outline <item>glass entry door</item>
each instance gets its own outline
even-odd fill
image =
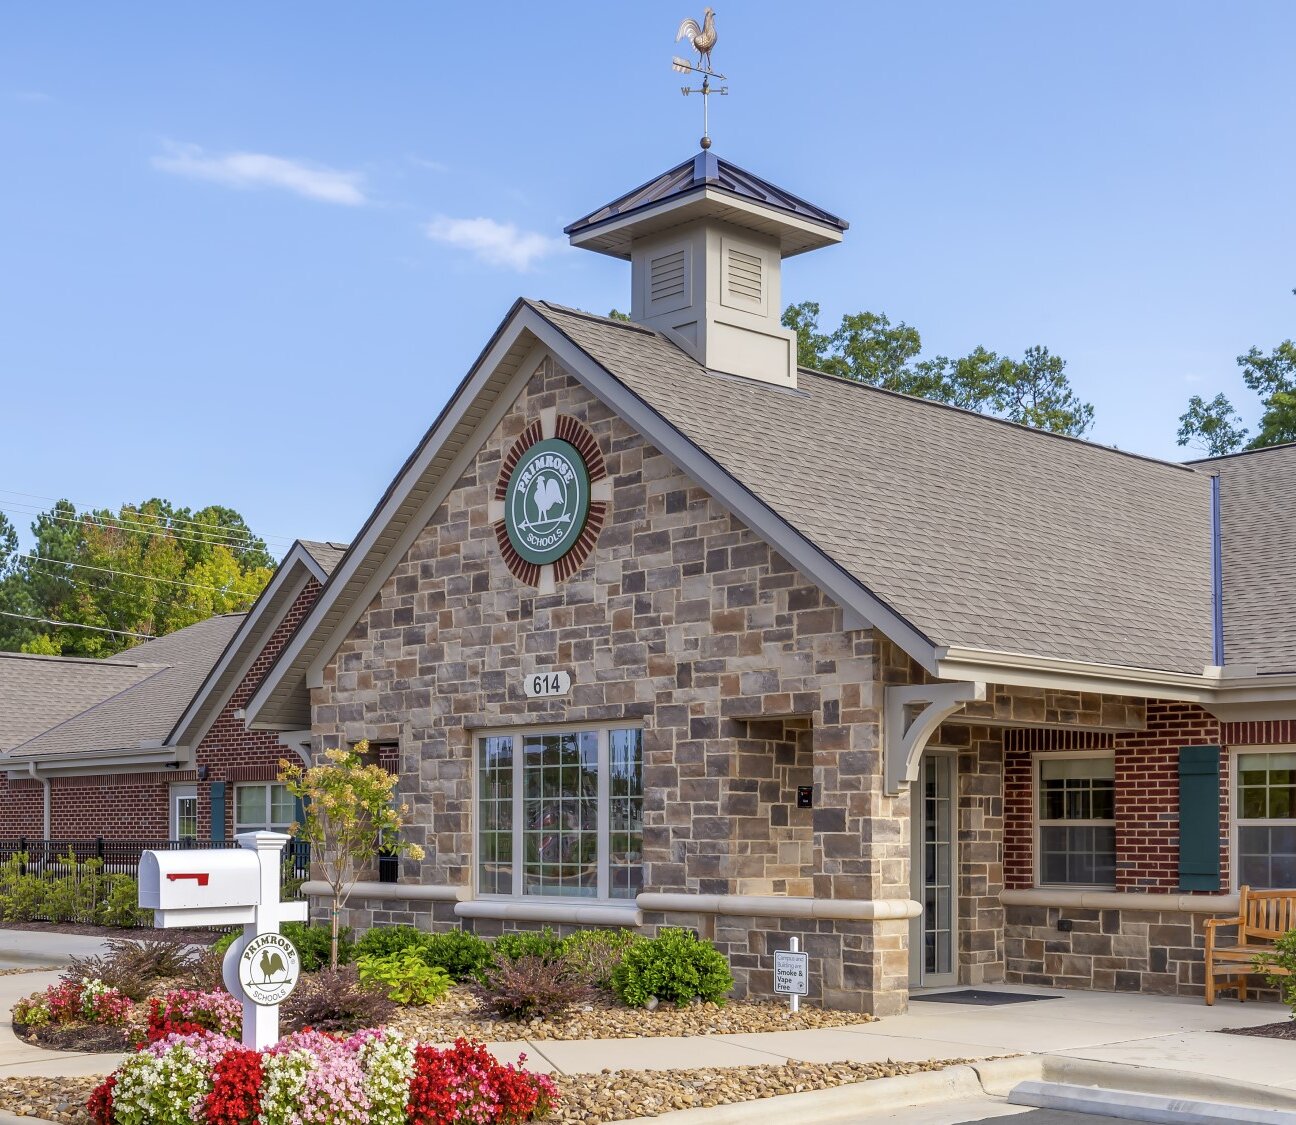
[[[956,811],[956,756],[952,753],[930,751],[924,754],[912,799],[912,895],[923,907],[923,913],[910,924],[910,987],[933,987],[957,984]]]

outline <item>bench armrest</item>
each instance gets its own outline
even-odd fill
[[[1240,917],[1234,918],[1213,918],[1207,919],[1204,923],[1205,928],[1212,930],[1221,926],[1234,926],[1241,925],[1244,920]]]

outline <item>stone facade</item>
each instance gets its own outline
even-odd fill
[[[664,456],[549,360],[544,362],[331,659],[311,702],[318,747],[365,738],[400,743],[401,797],[413,807],[409,837],[427,849],[423,863],[404,862],[403,880],[470,887],[473,857],[473,752],[476,733],[541,724],[632,723],[644,726],[644,890],[688,894],[795,894],[840,899],[909,898],[908,798],[882,795],[880,747],[881,668],[892,659],[871,631],[844,632],[841,610]],[[512,576],[500,554],[487,512],[507,449],[545,408],[576,419],[595,434],[613,487],[606,521],[588,564],[544,597]],[[904,1004],[908,970],[905,922],[803,922],[661,913],[646,915],[645,925],[686,924],[710,933],[731,958],[741,991],[767,991],[774,947],[794,932],[814,951],[813,994],[834,1006],[893,1011]],[[451,924],[450,907],[358,901],[349,921],[360,926],[398,918],[426,925]],[[526,699],[520,689],[524,673],[568,669],[575,685],[566,699]],[[814,786],[814,809],[796,808],[796,786]],[[503,924],[474,921],[484,933]]]

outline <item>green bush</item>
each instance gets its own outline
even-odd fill
[[[548,927],[540,931],[515,931],[502,934],[492,941],[492,954],[497,961],[516,961],[525,956],[538,958],[548,961],[557,961],[562,955],[562,939]]]
[[[297,951],[302,972],[315,972],[329,964],[331,953],[331,938],[329,926],[311,925],[298,922],[286,922],[281,927],[282,934],[289,939]],[[348,964],[352,958],[354,944],[350,939],[351,931],[349,927],[341,930],[339,934],[339,964]],[[221,936],[210,948],[222,956],[241,935],[241,929]]]
[[[551,959],[533,954],[523,954],[515,959],[499,958],[483,969],[480,980],[474,984],[473,991],[492,1013],[506,1019],[550,1018],[560,1016],[572,1007],[588,1002],[593,996],[593,989],[576,968],[561,957]]]
[[[136,879],[129,875],[117,873],[105,876],[97,920],[104,925],[128,928],[152,923],[152,911],[140,909],[138,905],[138,887]]]
[[[632,943],[625,951],[621,961],[612,974],[612,988],[619,1000],[632,1007],[646,1007],[651,997],[683,1007],[696,999],[722,1004],[734,984],[726,957],[708,943],[687,930],[667,927],[661,930],[655,938]]]
[[[1267,972],[1266,979],[1271,986],[1279,989],[1284,1002],[1292,1008],[1292,1017],[1296,1020],[1296,930],[1292,930],[1276,940],[1274,954],[1262,954],[1257,960],[1263,965],[1286,970],[1287,976]]]
[[[358,961],[362,957],[384,957],[403,952],[408,949],[421,949],[429,935],[408,924],[395,926],[376,926],[367,931],[355,944],[355,956]]]
[[[462,981],[478,977],[484,968],[492,962],[492,951],[489,943],[472,933],[457,929],[428,935],[420,951],[422,957],[427,964],[442,968],[454,981]]]
[[[641,936],[628,929],[592,930],[579,931],[562,940],[562,952],[565,960],[588,981],[596,987],[605,990],[611,989],[612,974],[623,958],[625,953],[632,945],[643,940]]]
[[[355,959],[362,985],[384,989],[388,999],[403,1006],[412,1006],[432,1004],[446,993],[454,982],[444,969],[426,964],[417,948],[407,947],[402,951],[382,956],[372,954],[359,956]]]

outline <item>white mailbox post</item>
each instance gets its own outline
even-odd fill
[[[281,922],[307,920],[308,903],[280,900],[280,855],[290,837],[282,833],[259,831],[238,834],[239,849],[204,849],[143,852],[139,867],[139,906],[154,911],[155,926],[162,928],[243,924],[244,932],[223,958],[223,978],[228,990],[243,1001],[243,1045],[259,1050],[278,1041],[278,1005],[294,990],[300,970],[295,947],[278,932]]]

